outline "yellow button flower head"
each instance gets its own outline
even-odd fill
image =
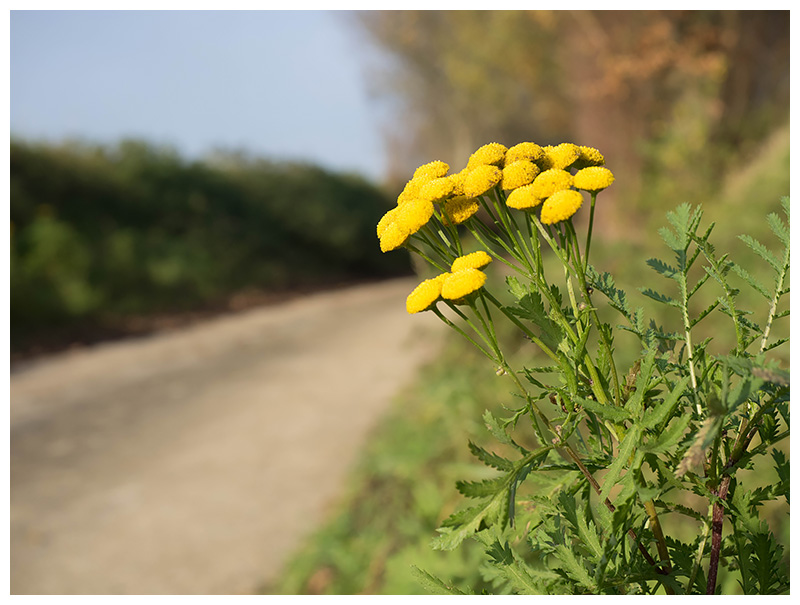
[[[551,224],[568,219],[575,214],[582,204],[583,198],[580,192],[573,190],[562,190],[556,192],[545,200],[541,213],[541,222],[545,224]]]
[[[573,176],[567,171],[560,169],[549,169],[540,173],[534,180],[532,184],[532,192],[535,197],[544,199],[550,196],[554,193],[560,190],[569,189],[573,183]]]
[[[447,220],[453,224],[461,224],[478,212],[479,205],[476,199],[463,196],[459,196],[450,199],[445,202],[443,206],[443,211]]]
[[[442,287],[441,296],[446,299],[451,300],[459,300],[471,293],[481,288],[485,283],[487,278],[486,274],[477,269],[471,268],[467,268],[450,274],[443,283]]]
[[[453,186],[452,197],[464,196],[463,189],[463,185],[464,179],[469,172],[466,168],[457,173],[454,173],[448,176]]]
[[[399,222],[391,222],[380,235],[380,248],[383,253],[396,249],[403,245],[408,238],[410,234]]]
[[[422,187],[431,179],[425,176],[413,178],[407,182],[397,199],[398,207],[412,200],[418,199]]]
[[[581,169],[576,174],[574,178],[574,186],[578,189],[593,192],[600,191],[608,187],[614,182],[615,178],[612,172],[606,168],[601,166],[594,166]]]
[[[516,189],[509,194],[506,201],[506,205],[511,208],[519,209],[523,210],[533,208],[542,203],[543,199],[534,194],[534,188],[533,183]]]
[[[397,220],[397,216],[399,212],[399,208],[396,207],[389,210],[379,221],[376,229],[378,238],[380,238],[391,223],[395,222]]]
[[[445,176],[449,170],[449,165],[444,162],[436,160],[418,167],[415,171],[412,178],[426,177],[429,178],[439,178]]]
[[[481,269],[492,262],[491,256],[483,251],[478,251],[456,258],[452,264],[451,271],[453,273],[469,268],[476,269]]]
[[[454,185],[453,180],[448,176],[431,179],[420,188],[419,195],[420,199],[433,202],[441,200],[452,195],[454,190]]]
[[[505,190],[511,190],[531,183],[539,172],[539,167],[530,160],[518,160],[514,162],[506,164],[502,171],[502,188]]]
[[[507,148],[501,144],[493,142],[482,146],[473,153],[470,157],[467,164],[469,170],[481,165],[491,165],[502,166],[505,159]]]
[[[579,158],[573,163],[572,167],[580,169],[590,166],[601,166],[605,164],[604,156],[595,148],[584,146],[579,146]]]
[[[505,157],[505,166],[520,160],[528,160],[534,162],[538,161],[544,153],[542,147],[532,142],[523,142],[509,148]]]
[[[427,200],[411,200],[400,207],[396,222],[410,234],[412,234],[416,232],[429,221],[432,216],[434,211],[433,204]]]
[[[470,197],[476,197],[485,193],[490,190],[499,183],[502,177],[502,173],[501,169],[493,165],[479,165],[470,171],[465,177],[463,183],[463,191],[465,196]]]
[[[439,299],[442,289],[442,284],[449,275],[449,273],[445,273],[434,278],[425,280],[418,285],[408,296],[406,302],[406,306],[408,314],[414,314],[429,309]]]
[[[578,159],[580,155],[578,146],[571,143],[563,143],[556,146],[548,146],[544,147],[544,154],[539,161],[539,164],[543,170],[554,169],[565,169]]]

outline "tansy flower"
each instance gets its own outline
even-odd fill
[[[605,164],[604,156],[595,148],[584,146],[579,146],[579,158],[573,163],[572,167],[580,169],[590,166],[601,166]]]
[[[380,248],[383,253],[393,250],[402,246],[411,234],[397,222],[391,222],[380,235]]]
[[[509,194],[506,200],[506,205],[511,208],[520,209],[528,209],[533,208],[542,203],[543,198],[539,197],[534,194],[533,183],[516,189]]]
[[[434,278],[425,280],[418,285],[408,296],[406,302],[406,306],[408,314],[414,314],[429,309],[440,297],[443,283],[450,274],[445,273]]]
[[[575,214],[582,204],[583,198],[580,192],[573,190],[562,190],[556,192],[545,200],[541,213],[541,222],[545,224],[553,224],[567,219]]]
[[[465,177],[463,183],[463,192],[466,197],[476,197],[485,193],[499,183],[502,177],[502,171],[498,167],[491,165],[479,165],[468,173]]]
[[[457,258],[452,262],[451,271],[453,273],[469,268],[476,269],[480,269],[486,266],[492,262],[492,258],[484,251],[477,251]]]
[[[397,207],[389,210],[379,221],[376,229],[378,238],[380,238],[390,224],[394,222],[397,218],[400,209]]]
[[[573,177],[569,172],[559,169],[549,169],[540,173],[534,180],[532,184],[532,192],[534,196],[544,199],[550,196],[559,190],[568,189],[573,185]]]
[[[463,196],[457,196],[446,201],[443,205],[443,211],[447,220],[453,224],[461,224],[478,212],[479,205],[476,199]]]
[[[395,222],[399,223],[410,235],[417,231],[429,221],[434,211],[433,204],[428,201],[418,199],[410,201],[399,207],[399,211]]]
[[[453,185],[452,197],[464,196],[463,185],[464,179],[469,172],[470,171],[465,168],[460,171],[449,176]]]
[[[450,300],[459,300],[471,293],[481,288],[485,283],[487,278],[486,274],[477,269],[467,268],[451,274],[445,279],[442,285],[441,297]]]
[[[397,199],[398,207],[412,200],[418,199],[421,188],[431,180],[429,177],[423,176],[413,178],[407,182]]]
[[[419,199],[433,202],[438,201],[452,195],[454,188],[453,179],[447,176],[432,179],[426,183],[420,188],[419,195]]]
[[[505,190],[511,190],[531,183],[539,172],[539,167],[529,160],[518,160],[512,163],[506,164],[502,171],[502,188]]]
[[[540,146],[531,142],[523,142],[509,148],[505,157],[505,166],[520,160],[528,160],[534,162],[540,159],[544,152]]]
[[[435,178],[439,178],[445,176],[449,170],[449,165],[444,162],[438,160],[434,160],[417,168],[414,173],[412,179],[420,177]]]
[[[599,191],[605,189],[613,183],[615,179],[611,171],[604,167],[600,166],[594,166],[581,169],[575,175],[573,184],[578,189],[593,192]]]
[[[493,165],[502,166],[508,148],[501,144],[493,142],[482,146],[473,153],[470,157],[467,164],[469,170],[481,165]]]
[[[548,146],[544,147],[544,153],[538,162],[543,170],[554,169],[565,169],[578,159],[580,155],[578,146],[571,143],[563,143],[556,146]]]

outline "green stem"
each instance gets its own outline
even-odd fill
[[[411,251],[418,255],[425,260],[434,267],[445,274],[450,269],[444,267],[429,257],[423,252],[412,244],[407,240],[404,246]]]
[[[431,309],[437,317],[450,327],[460,334],[470,342],[487,357],[495,363],[499,363],[499,361],[495,358],[464,331],[444,315],[441,312],[435,305]],[[464,315],[459,312],[459,313],[468,323],[472,323]],[[451,309],[454,306],[450,305]],[[470,326],[474,328],[474,326]]]
[[[766,347],[768,338],[774,318],[776,313],[778,300],[783,287],[783,283],[789,266],[789,258],[790,250],[788,245],[785,250],[785,254],[783,264],[783,268],[777,283],[775,293],[771,302],[768,318],[760,346],[759,353],[763,352]]]
[[[612,377],[612,381],[614,388],[614,397],[617,406],[621,405],[621,389],[615,362],[610,343],[606,334],[601,328],[601,324],[595,308],[591,302],[583,266],[580,260],[580,252],[578,248],[577,235],[570,219],[567,224],[574,246],[574,266],[580,287],[585,301],[600,338],[601,343],[608,359]]]
[[[585,250],[584,265],[583,264],[584,273],[588,268],[588,262],[591,243],[593,230],[593,225],[597,192],[591,192],[591,203],[589,220]]]

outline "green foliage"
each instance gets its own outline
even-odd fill
[[[11,143],[11,300],[12,344],[18,344],[29,334],[81,321],[99,321],[128,315],[195,308],[245,289],[276,290],[352,279],[390,275],[407,270],[407,260],[375,251],[374,224],[391,202],[380,190],[355,176],[332,174],[313,166],[276,163],[233,156],[188,163],[167,151],[130,141],[113,148],[40,146],[18,142]]]
[[[492,471],[481,481],[456,481],[457,491],[470,500],[442,521],[432,547],[451,551],[472,540],[483,545],[494,592],[536,594],[713,594],[737,581],[744,593],[781,594],[789,590],[784,548],[756,507],[779,499],[785,490],[752,486],[742,474],[753,469],[758,459],[770,453],[778,476],[786,477],[788,464],[777,448],[788,435],[789,374],[770,352],[788,340],[770,338],[774,322],[789,315],[783,298],[788,291],[790,229],[773,213],[766,221],[781,248],[776,253],[751,235],[739,238],[763,263],[758,282],[744,266],[718,251],[711,239],[715,224],[704,227],[702,208],[684,204],[667,213],[668,226],[658,231],[672,257],[648,259],[645,264],[666,281],[668,291],[641,287],[643,296],[666,309],[657,322],[638,307],[634,311],[610,274],[600,272],[589,264],[590,228],[583,247],[570,215],[545,219],[548,204],[560,204],[556,195],[544,200],[541,213],[508,207],[505,192],[498,186],[476,197],[495,230],[475,214],[463,223],[488,254],[505,264],[513,274],[506,279],[510,301],[503,302],[481,284],[454,301],[448,297],[445,280],[438,300],[460,319],[458,326],[436,307],[435,314],[478,348],[502,376],[509,376],[523,405],[502,419],[487,411],[484,425],[506,453],[469,442],[470,452]],[[436,267],[447,266],[463,254],[459,236],[434,205],[431,226],[441,239],[425,238],[430,246],[424,258]],[[498,325],[511,325],[554,363],[544,367],[513,366],[496,334]],[[623,329],[637,337],[640,352],[623,378],[614,342],[618,332],[599,316],[604,296],[626,323]],[[698,337],[712,317],[727,319],[732,338]],[[702,539],[693,543],[683,539],[680,516],[703,523]],[[757,314],[740,296],[741,286],[752,288],[761,306]],[[535,436],[533,444],[522,446],[514,434],[527,423]],[[705,513],[689,504],[696,495],[708,503]],[[545,268],[545,250],[560,272]],[[589,222],[591,226],[597,194],[592,194]],[[724,536],[726,516],[734,531]],[[762,328],[755,318],[762,312],[766,318]],[[678,515],[668,521],[659,510]],[[782,204],[788,219],[788,197]]]

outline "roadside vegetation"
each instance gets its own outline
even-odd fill
[[[62,340],[79,340],[95,333],[125,333],[132,319],[167,313],[183,313],[226,305],[233,295],[261,295],[315,288],[409,272],[408,259],[383,256],[373,245],[374,225],[391,202],[382,190],[358,176],[332,173],[311,165],[278,163],[236,154],[220,155],[206,161],[188,162],[171,151],[132,140],[110,147],[73,144],[54,146],[12,141],[10,179],[11,201],[11,352]]]

